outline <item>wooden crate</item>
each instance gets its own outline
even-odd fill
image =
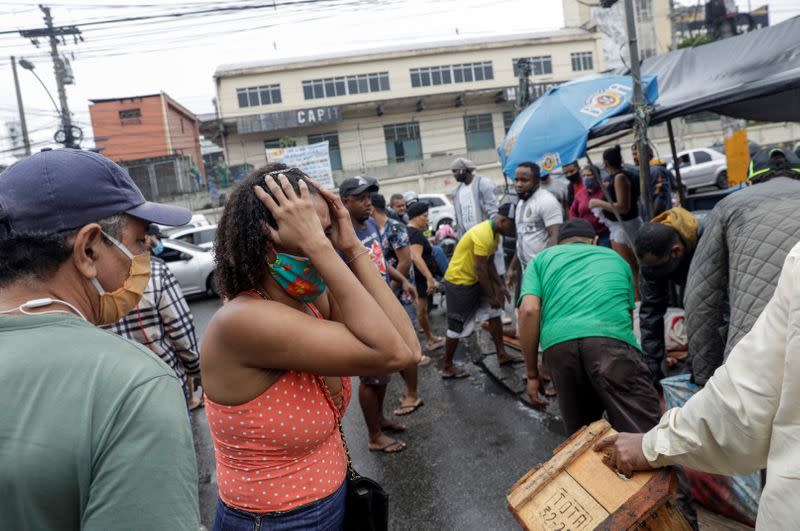
[[[615,432],[604,419],[583,428],[554,451],[554,457],[546,463],[530,471],[513,486],[507,497],[509,509],[525,530],[625,530],[630,529],[687,531],[691,529],[681,514],[672,503],[676,488],[674,472],[665,469],[634,474],[630,479],[624,478],[603,462],[604,455],[591,449],[596,442]]]

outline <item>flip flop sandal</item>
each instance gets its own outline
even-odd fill
[[[426,351],[428,352],[432,352],[441,348],[445,345],[445,340],[444,338],[440,338],[429,344],[426,344]]]
[[[424,367],[428,365],[432,362],[432,358],[431,357],[426,355],[422,355],[420,360],[417,365],[419,367]]]
[[[439,372],[441,378],[445,380],[456,379],[461,379],[466,378],[470,376],[469,372],[463,369],[460,369],[453,372],[445,372],[441,370]]]
[[[397,423],[391,423],[381,427],[381,431],[385,433],[400,433],[406,431],[407,427],[405,424]]]
[[[396,416],[403,416],[411,414],[424,405],[423,399],[422,401],[421,397],[418,401],[413,404],[402,404],[401,400],[401,406],[397,409],[392,412]]]
[[[406,443],[398,440],[391,440],[393,441],[382,447],[369,447],[369,451],[374,452],[378,452],[391,454],[394,453],[398,453],[406,449]],[[397,449],[390,449],[395,448]]]

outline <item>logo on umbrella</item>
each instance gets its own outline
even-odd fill
[[[561,161],[559,153],[548,153],[543,156],[539,163],[540,168],[548,173],[552,171],[557,168],[561,167]]]
[[[606,112],[623,104],[625,95],[630,92],[630,88],[620,84],[616,83],[603,90],[595,93],[587,98],[586,103],[580,112],[586,114],[596,117],[600,116]]]

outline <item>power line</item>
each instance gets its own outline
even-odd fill
[[[70,25],[83,27],[141,21],[165,18],[177,18],[186,16],[195,15],[219,13],[229,11],[240,11],[260,9],[275,9],[279,7],[299,5],[306,5],[330,2],[332,0],[293,0],[295,1],[280,3],[272,2],[250,5],[244,5],[224,6],[191,11],[125,17],[113,19],[109,19],[90,21]],[[0,35],[18,33],[22,31],[35,31],[35,29],[27,30],[22,30],[17,29],[0,31]],[[62,27],[56,27],[56,31]]]

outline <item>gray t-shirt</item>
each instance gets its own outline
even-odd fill
[[[180,381],[166,364],[149,350],[95,327],[72,314],[58,313],[32,316],[0,316],[0,472],[0,529],[73,530],[145,529],[197,530],[199,525],[197,475],[192,436]]]
[[[517,234],[517,255],[524,270],[528,263],[547,247],[548,239],[547,227],[563,223],[562,208],[557,199],[549,192],[540,188],[530,197],[525,201],[520,200],[517,206],[516,217],[515,221]]]

